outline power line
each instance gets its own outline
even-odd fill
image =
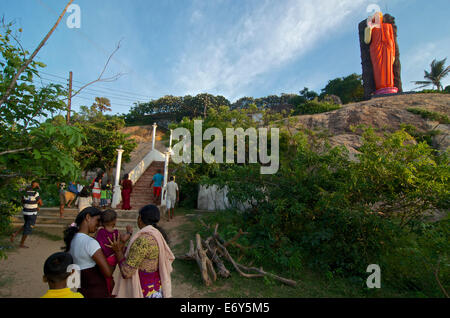
[[[120,106],[130,108],[133,106],[121,104],[115,103],[111,103],[111,107],[116,106]],[[84,96],[75,95],[77,96],[72,97],[74,98],[78,98],[86,100],[92,101],[92,98],[82,97]]]
[[[82,90],[83,93],[92,95],[97,96],[99,96],[99,92],[101,94],[107,94],[107,96],[112,98],[119,99],[124,101],[137,102],[143,102],[143,101],[136,98],[129,97],[124,95],[115,94],[110,92],[103,91],[92,89],[86,88]],[[49,79],[41,77],[44,80],[49,82],[47,83],[51,83],[55,82],[64,84],[66,84],[61,81]],[[74,88],[80,89],[82,87],[77,85],[73,85]]]
[[[93,47],[99,51],[101,51],[104,53],[108,54],[107,50],[100,46],[97,42],[92,40],[89,36],[80,29],[75,33],[78,35],[84,37],[84,39],[88,41]],[[131,68],[120,60],[113,56],[112,59],[113,60],[125,67],[125,68],[129,70],[140,78],[142,77],[134,71],[135,70]],[[38,0],[39,4],[43,7],[49,12],[53,14],[59,14],[54,9],[41,0]],[[133,93],[122,90],[117,90],[117,91],[129,94],[138,95],[145,97],[149,99],[155,98],[159,98],[156,96],[148,96],[143,94]],[[73,82],[76,82],[83,83],[81,82],[73,80]],[[86,84],[85,82],[83,85]]]
[[[150,99],[155,98],[159,98],[156,96],[151,96],[143,94],[130,92],[128,91],[118,89],[114,89],[114,91],[121,92],[122,92],[125,94],[135,96],[141,96]],[[67,80],[67,78],[60,76],[44,72],[40,71],[40,73],[54,77],[62,79]],[[88,84],[86,83],[81,81],[73,80],[73,82],[79,83],[83,85]],[[96,87],[98,88],[106,90],[111,90],[111,88],[101,87]]]
[[[94,98],[86,96],[82,94],[78,94],[72,97],[73,98],[78,98],[91,101],[92,103],[93,99]],[[113,102],[112,101],[111,106],[118,106],[130,108],[135,106],[134,105],[130,105],[122,104]],[[42,85],[40,88],[44,88]]]

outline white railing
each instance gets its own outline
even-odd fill
[[[168,171],[168,159],[166,155],[155,149],[156,133],[156,128],[157,126],[155,122],[153,125],[152,145],[152,149],[128,174],[130,179],[134,185],[144,173],[151,164],[155,161],[166,162],[164,175],[167,176]],[[122,147],[117,150],[118,152],[118,157],[116,171],[116,177],[113,196],[112,203],[112,208],[116,208],[121,200],[121,194],[119,182],[121,166]]]
[[[154,161],[165,161],[165,156],[159,151],[155,149],[152,149],[136,166],[136,167],[131,170],[128,174],[129,174],[129,178],[132,182],[133,185],[137,182],[142,175],[152,163]]]

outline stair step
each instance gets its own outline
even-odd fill
[[[62,224],[42,224],[36,223],[35,226],[35,228],[59,228],[63,230],[64,230],[66,226]],[[120,231],[126,231],[126,227],[124,226],[116,226],[115,228]],[[18,227],[23,225],[23,223],[18,223],[14,222],[14,223],[10,224],[15,227]],[[134,226],[133,231],[135,233],[137,229],[137,226],[132,225]]]

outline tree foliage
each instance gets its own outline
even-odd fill
[[[65,110],[66,106],[64,102],[67,93],[61,85],[50,84],[41,86],[35,85],[39,78],[39,69],[45,67],[43,63],[32,60],[20,76],[16,84],[11,91],[6,104],[0,107],[0,194],[0,232],[4,231],[9,223],[8,216],[15,212],[21,204],[20,199],[21,194],[19,190],[23,188],[24,184],[34,179],[47,178],[51,176],[63,176],[74,178],[80,173],[79,166],[74,157],[74,151],[83,141],[84,137],[80,129],[63,124],[57,125],[42,123],[42,119],[57,111]],[[27,60],[28,52],[23,49],[18,39],[22,30],[14,31],[11,23],[1,28],[0,39],[0,97],[6,93],[14,76]]]
[[[169,95],[146,103],[140,103],[135,105],[128,114],[125,115],[125,120],[127,124],[152,124],[157,121],[167,119],[165,120],[180,121],[183,117],[187,117],[191,118],[203,115],[203,117],[209,108],[217,108],[220,106],[229,106],[230,102],[223,96],[216,96],[209,94],[199,94],[195,96],[188,95],[183,97]]]
[[[364,90],[362,84],[362,79],[361,75],[355,74],[351,74],[351,75],[344,77],[337,78],[329,81],[325,87],[321,92],[321,96],[327,95],[334,95],[338,96],[344,104],[352,102],[357,102],[363,100],[364,94]]]
[[[431,63],[430,66],[430,71],[424,70],[424,75],[425,81],[415,81],[414,83],[417,85],[422,85],[418,88],[422,88],[431,85],[433,85],[438,91],[442,91],[442,86],[441,81],[449,74],[450,70],[450,66],[445,67],[446,59],[446,58],[439,60],[434,59]]]
[[[131,152],[136,148],[137,144],[126,134],[120,132],[121,129],[125,127],[125,120],[119,116],[112,116],[104,115],[102,110],[94,105],[89,108],[83,105],[79,114],[76,112],[72,118],[73,126],[78,128],[86,137],[85,141],[77,150],[75,158],[80,164],[82,171],[89,171],[101,169],[107,173],[111,181],[112,179],[112,172],[117,160],[117,150],[121,145],[124,150],[123,155],[123,162],[129,162]]]

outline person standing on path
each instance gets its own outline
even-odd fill
[[[129,180],[129,175],[127,174],[125,174],[123,179],[122,182],[122,189],[121,193],[122,197],[122,209],[125,210],[131,210],[130,199],[131,194],[133,189],[132,182],[133,181]]]
[[[174,217],[174,212],[175,204],[180,201],[179,200],[179,189],[177,183],[175,183],[174,178],[172,175],[170,178],[170,182],[167,183],[166,188],[165,194],[166,200],[166,205],[168,212],[168,221]]]
[[[38,181],[33,181],[27,188],[25,196],[22,198],[23,208],[24,225],[18,230],[12,234],[10,239],[12,243],[19,232],[23,231],[22,239],[20,245],[21,248],[27,248],[29,247],[24,245],[26,239],[29,234],[31,234],[36,222],[37,214],[39,210],[39,206],[43,205],[42,201],[37,190],[40,190]]]
[[[153,184],[153,189],[154,203],[157,204],[158,200],[161,200],[161,188],[164,177],[161,173],[162,172],[159,168],[159,170],[157,170],[157,174],[154,175],[150,184],[150,186],[151,188]]]
[[[101,191],[102,179],[104,175],[104,172],[100,172],[91,184],[93,201],[93,206],[98,207],[100,206],[101,195]]]
[[[60,217],[63,218],[64,208],[66,203],[65,196],[65,189],[66,185],[65,182],[60,182],[62,183],[58,183],[59,193],[60,203],[60,207],[59,211],[60,213]]]

